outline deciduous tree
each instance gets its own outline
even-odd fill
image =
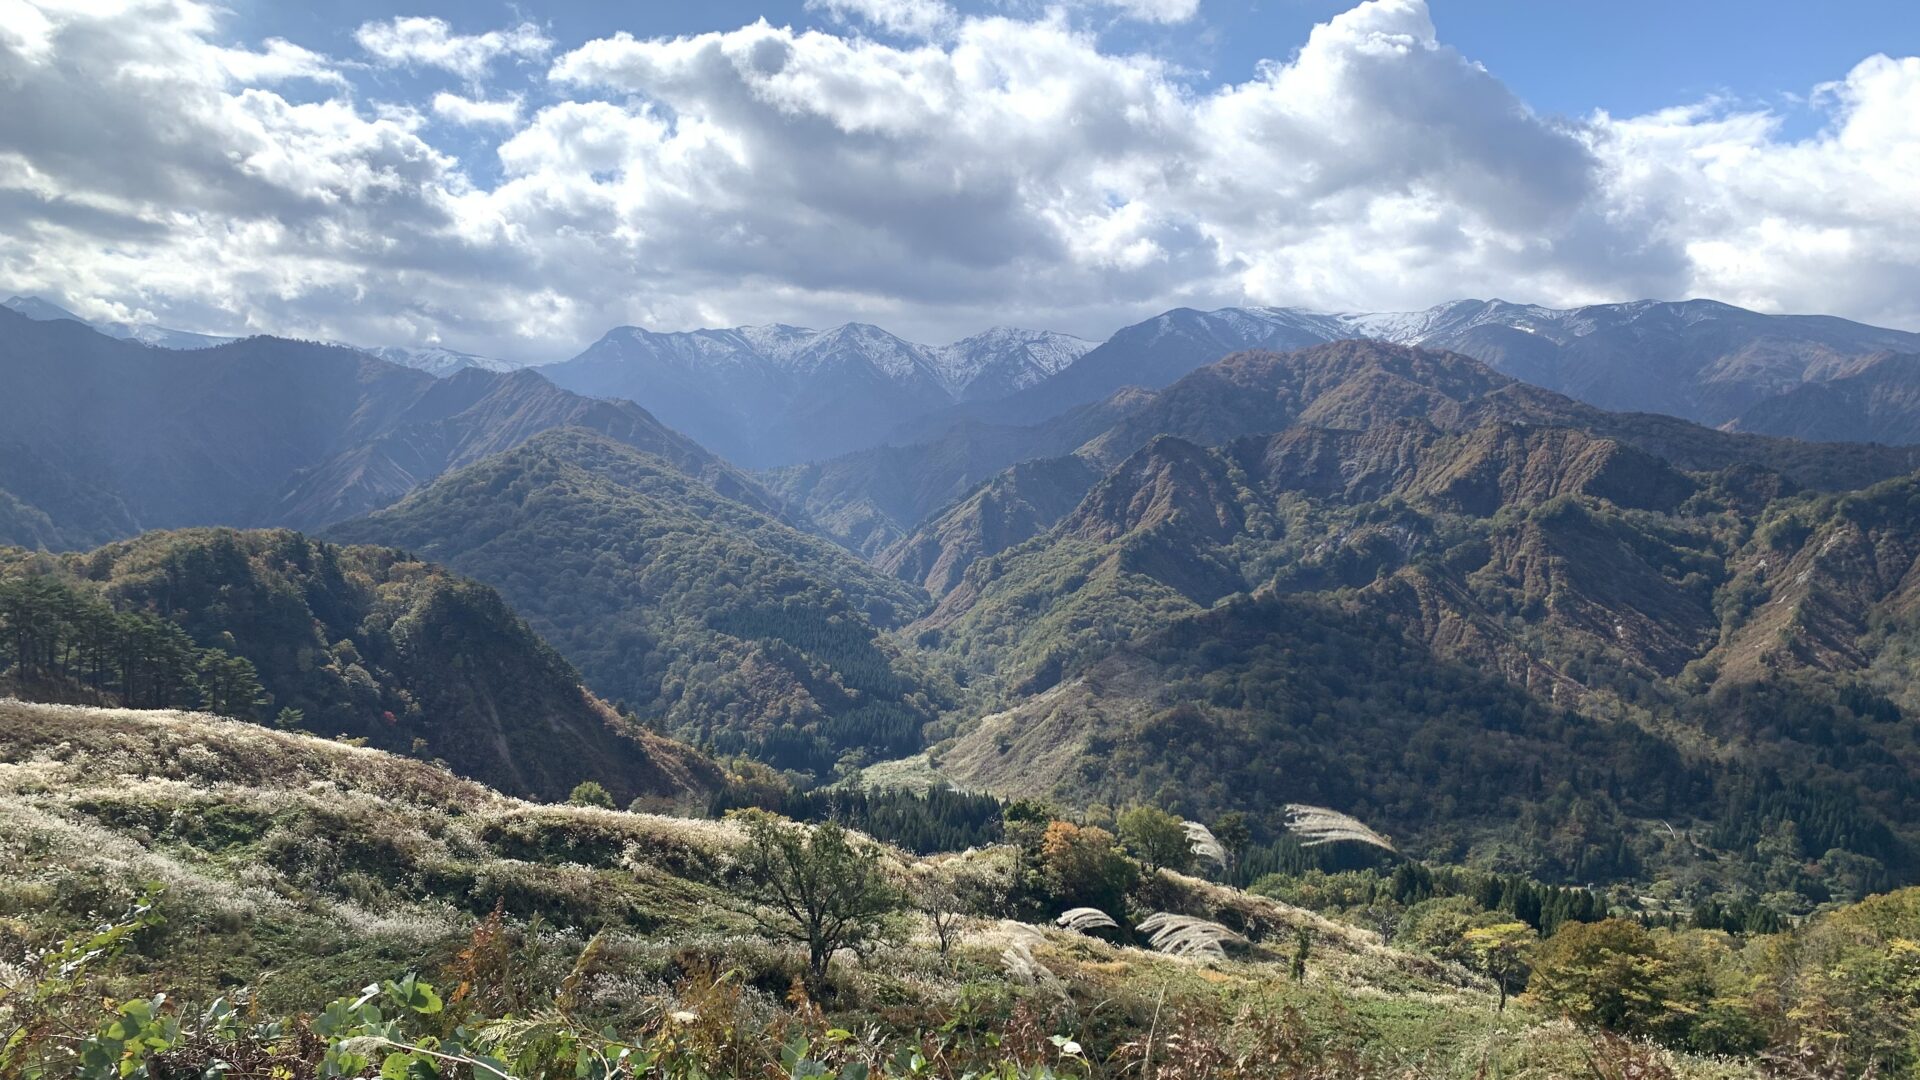
[[[901,907],[901,897],[883,872],[880,849],[832,823],[809,827],[756,810],[739,814],[749,834],[743,860],[760,909],[756,913],[764,927],[805,944],[808,951],[808,980],[816,990],[823,985],[832,956],[842,948],[860,948],[881,935],[885,916]]]

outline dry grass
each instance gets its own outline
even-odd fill
[[[73,926],[149,880],[167,884],[178,947],[207,953],[250,938],[250,928],[274,928],[282,953],[250,953],[223,969],[210,958],[197,983],[167,985],[178,997],[211,996],[228,977],[266,985],[303,959],[342,979],[384,976],[460,947],[477,916],[500,905],[524,939],[516,964],[528,984],[558,983],[596,930],[600,960],[580,993],[607,1013],[665,998],[687,970],[739,971],[748,1019],[765,1024],[801,966],[791,949],[759,937],[737,912],[739,828],[730,823],[521,802],[416,760],[196,714],[87,709],[0,701],[0,964],[6,964],[8,927]],[[1149,1023],[1162,997],[1189,1039],[1202,1021],[1229,1032],[1242,1010],[1325,1008],[1334,1030],[1395,1032],[1403,1021],[1458,1031],[1496,1024],[1492,989],[1431,961],[1389,948],[1376,935],[1279,902],[1166,872],[1156,879],[1167,926],[1213,942],[1207,963],[1075,933],[1111,920],[1104,911],[1068,912],[1068,929],[970,918],[950,956],[911,939],[835,969],[840,1003],[915,1024],[943,1016],[983,985],[1013,996],[1059,1031],[1120,1033]],[[1482,1059],[1503,1062],[1501,1076],[1548,1076],[1527,1058],[1578,1064],[1577,1039],[1510,1009],[1511,1033],[1420,1050],[1418,1076],[1478,1076]],[[999,848],[921,860],[891,852],[895,866],[1012,881],[1012,850]],[[1284,978],[1297,928],[1313,934],[1312,972],[1304,985]],[[1249,945],[1215,957],[1218,943],[1235,935]],[[329,949],[371,949],[356,960],[326,954]],[[1733,1073],[1681,1069],[1677,1075],[1719,1078]],[[292,1008],[313,1007],[303,987]]]

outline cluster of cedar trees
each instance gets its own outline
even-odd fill
[[[932,788],[922,793],[900,788],[870,789],[843,787],[803,790],[787,787],[764,787],[754,792],[733,785],[713,795],[708,810],[715,818],[735,809],[760,808],[797,820],[840,823],[921,855],[982,847],[998,842],[1003,836],[1002,803],[991,795],[964,792],[949,788]]]
[[[143,612],[122,612],[50,575],[30,575],[0,581],[0,639],[6,643],[0,674],[16,693],[56,700],[70,698],[137,708],[199,708],[225,716],[251,719],[270,702],[251,661],[217,648],[200,648],[178,624]]]

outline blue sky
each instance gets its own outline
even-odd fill
[[[729,323],[873,321],[929,341],[1008,321],[1096,336],[1170,306],[1246,304],[1392,311],[1472,295],[1556,304],[1705,295],[1766,310],[1820,312],[1920,328],[1920,8],[1908,2],[1393,0],[719,0],[707,3],[209,3],[204,0],[20,0],[22,16],[0,27],[0,78],[18,90],[0,125],[0,287],[44,293],[91,317],[149,319],[206,332],[268,331],[380,344],[440,344],[527,359],[562,357],[621,322],[671,329]]]
[[[1792,110],[1791,102],[1873,54],[1920,55],[1920,9],[1910,0],[1839,0],[1835,3],[1765,0],[1435,0],[1432,16],[1446,40],[1493,71],[1538,110],[1574,116],[1600,109],[1628,115],[1722,94]],[[444,17],[458,30],[475,33],[527,19],[543,24],[562,45],[625,31],[641,36],[692,34],[733,29],[762,17],[775,24],[836,29],[845,23],[795,0],[710,0],[703,2],[605,2],[525,3],[428,1],[406,5],[405,13]],[[1313,27],[1353,6],[1344,0],[1206,0],[1197,19],[1173,26],[1147,26],[1119,19],[1106,20],[1105,39],[1115,49],[1146,49],[1175,58],[1200,74],[1200,84],[1246,80],[1262,60],[1287,58]],[[393,3],[352,0],[317,5],[245,2],[234,4],[236,37],[283,36],[304,43],[327,42],[344,51],[360,23],[396,14]],[[984,13],[1010,10],[1007,4],[961,3],[959,9]],[[1793,109],[1795,120],[1808,123],[1813,114]]]

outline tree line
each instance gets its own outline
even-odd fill
[[[21,697],[81,700],[137,708],[197,708],[233,718],[253,719],[271,702],[251,661],[220,649],[199,647],[181,626],[143,611],[121,611],[49,574],[31,574],[0,581],[0,640],[6,644],[0,680]]]

